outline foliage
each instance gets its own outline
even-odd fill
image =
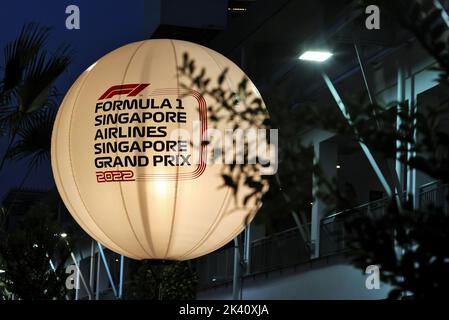
[[[198,280],[197,275],[188,262],[176,262],[162,263],[146,260],[138,268],[127,290],[126,295],[127,299],[152,300],[187,300],[195,298],[196,291],[195,291]]]
[[[31,208],[17,228],[8,230],[4,228],[0,230],[0,267],[5,270],[4,277],[0,285],[8,292],[15,294],[16,298],[27,300],[58,299],[64,299],[66,294],[65,279],[66,281],[65,264],[70,255],[70,246],[66,240],[60,237],[61,231],[56,219],[56,212],[46,205],[38,204]],[[56,269],[52,271],[51,262],[55,265]]]
[[[4,53],[5,59],[2,76],[0,80],[0,131],[7,134],[9,138],[7,149],[0,162],[0,170],[2,169],[11,147],[18,136],[23,138],[30,126],[36,125],[32,123],[42,119],[35,115],[41,112],[47,113],[46,108],[56,108],[57,104],[56,100],[57,92],[54,85],[57,79],[67,68],[71,61],[71,52],[68,45],[61,45],[54,53],[50,54],[44,49],[49,35],[49,29],[32,23],[24,26],[16,39],[5,46]]]
[[[198,68],[195,61],[189,58],[187,51],[183,56],[183,61],[179,69],[181,76],[181,87],[188,90],[196,90],[204,97],[210,97],[215,103],[209,104],[207,109],[208,117],[208,121],[215,129],[222,123],[226,123],[229,128],[236,128],[247,129],[253,127],[264,129],[269,128],[267,112],[261,99],[252,95],[252,91],[248,89],[248,78],[243,78],[237,86],[236,91],[230,91],[225,81],[228,71],[226,67],[218,77],[216,81],[213,81],[207,76],[205,67]],[[250,164],[248,152],[249,146],[248,141],[244,141],[243,155],[244,163],[240,164],[236,161],[228,166],[223,166],[221,174],[224,182],[223,186],[230,187],[233,191],[236,206],[246,206],[250,199],[254,199],[256,204],[260,202],[262,193],[267,189],[267,182],[265,177],[259,174],[259,163]],[[243,197],[242,203],[237,203],[237,188],[248,187],[251,191]],[[233,135],[233,141],[235,146],[236,137]],[[213,156],[220,156],[223,154],[218,153]]]
[[[433,0],[397,0],[393,1],[385,0],[360,0],[354,2],[365,8],[368,5],[378,5],[388,15],[400,24],[403,28],[411,33],[428,53],[435,58],[439,65],[438,71],[440,71],[440,82],[448,84],[449,54],[447,24],[442,18],[444,9]]]
[[[0,171],[7,159],[14,160],[27,159],[29,168],[22,181],[20,189],[28,177],[32,169],[37,169],[42,162],[49,159],[51,135],[56,109],[56,91],[54,84],[57,78],[64,72],[71,61],[69,47],[63,45],[51,55],[44,48],[47,42],[50,29],[31,23],[24,26],[16,39],[6,45],[4,52],[5,59],[2,76],[0,80],[0,132],[9,138],[8,146],[0,161]],[[50,207],[43,205],[34,206],[28,213],[21,212],[14,215],[24,215],[24,219],[17,228],[7,231],[7,221],[10,216],[9,208],[1,207],[0,228],[0,267],[6,270],[0,286],[4,299],[11,298],[11,294],[20,299],[65,299],[65,280],[66,276],[64,266],[70,251],[66,241],[60,238],[60,233],[55,214]],[[50,268],[50,259],[54,259],[56,270]]]
[[[394,287],[389,298],[404,298],[413,299],[446,297],[449,286],[446,275],[449,271],[449,252],[444,245],[449,239],[449,217],[443,209],[449,201],[446,193],[440,203],[417,209],[413,207],[413,198],[409,195],[408,200],[398,204],[394,198],[389,199],[389,204],[385,215],[375,218],[368,215],[353,214],[354,218],[346,222],[346,226],[353,250],[349,253],[355,265],[364,271],[369,264],[381,265],[381,279]],[[399,158],[404,164],[421,172],[444,184],[449,183],[449,136],[441,121],[449,112],[449,103],[438,106],[426,106],[413,114],[399,114],[404,125],[397,133],[381,130],[372,130],[373,136],[382,141],[399,139],[404,147],[409,143],[410,159],[403,157]],[[440,83],[446,86],[449,72],[447,41],[443,34],[448,30],[441,18],[441,9],[435,7],[432,1],[378,1],[379,4],[407,30],[413,34],[423,46],[439,64]],[[407,110],[407,106],[403,105],[398,110]],[[412,137],[415,130],[417,141]],[[399,150],[405,155],[406,148]]]
[[[271,231],[281,228],[286,214],[293,214],[297,216],[293,208],[304,208],[299,217],[306,223],[306,214],[312,200],[311,187],[311,179],[304,179],[304,176],[310,176],[313,171],[319,171],[320,167],[313,165],[313,150],[308,146],[301,143],[299,138],[301,131],[307,125],[302,113],[294,111],[288,114],[282,112],[283,101],[276,101],[271,104],[269,116],[261,99],[253,96],[249,88],[249,79],[245,77],[237,84],[236,88],[231,89],[225,81],[228,69],[223,70],[217,79],[213,79],[207,74],[207,70],[185,52],[180,69],[180,83],[183,88],[196,91],[214,103],[208,104],[208,123],[216,127],[225,122],[227,128],[235,128],[245,129],[251,127],[256,127],[262,129],[278,129],[279,157],[278,173],[274,176],[262,176],[259,172],[259,164],[248,163],[248,144],[246,140],[243,146],[244,154],[244,164],[233,163],[222,167],[223,186],[230,187],[234,192],[234,196],[237,202],[237,190],[244,188],[248,191],[236,205],[245,206],[251,201],[255,203],[263,202],[262,211],[269,213],[276,209],[278,215],[260,214],[258,216],[270,221],[266,224]],[[234,136],[232,145],[238,145]],[[301,166],[296,165],[301,162]],[[279,109],[275,110],[277,105]]]
[[[6,155],[8,159],[16,161],[26,159],[29,169],[36,169],[42,162],[50,160],[51,138],[52,130],[56,115],[56,110],[52,108],[47,108],[33,115],[28,122],[19,129],[17,133],[19,139],[13,143]]]
[[[355,266],[363,270],[369,265],[380,265],[381,274],[381,280],[392,285],[393,289],[389,294],[389,298],[395,299],[407,296],[414,299],[431,298],[439,298],[447,296],[447,290],[449,286],[449,279],[447,275],[449,268],[449,248],[443,244],[449,240],[449,218],[440,207],[430,206],[421,210],[414,210],[411,202],[407,202],[400,212],[392,201],[386,214],[379,217],[371,217],[353,212],[352,217],[346,224],[347,230],[350,235],[353,261]]]
[[[351,124],[346,120],[336,107],[324,108],[315,104],[300,105],[285,112],[286,103],[278,97],[264,96],[269,102],[270,120],[263,126],[279,129],[279,172],[275,177],[268,179],[270,189],[263,198],[265,215],[269,220],[269,226],[278,219],[283,221],[287,212],[299,209],[302,224],[309,222],[306,216],[314,195],[324,201],[330,213],[339,202],[351,202],[347,195],[338,189],[335,180],[329,180],[318,165],[312,161],[315,152],[302,140],[302,133],[311,128],[323,129],[343,136],[348,140],[365,144],[378,158],[395,160],[398,152],[398,160],[405,165],[420,171],[445,184],[449,181],[449,136],[440,120],[449,112],[448,103],[441,106],[427,106],[423,111],[411,112],[408,103],[396,103],[385,106],[368,100],[364,97],[343,96]],[[413,208],[411,196],[405,202],[393,196],[386,200],[389,204],[385,215],[377,218],[351,209],[352,217],[345,223],[352,249],[350,255],[355,265],[363,271],[370,264],[380,264],[382,279],[394,287],[390,297],[397,298],[407,295],[412,298],[425,298],[445,295],[449,284],[445,275],[449,272],[449,252],[443,247],[449,240],[448,228],[449,217],[444,215],[441,207]],[[449,63],[448,28],[442,18],[442,9],[436,6],[433,0],[403,0],[393,1],[354,1],[364,7],[373,4],[379,5],[383,13],[388,12],[404,29],[409,31],[439,64],[440,84],[449,84]],[[218,86],[210,86],[216,82],[207,77],[205,70],[197,67],[195,62],[186,55],[181,70],[186,86],[198,88],[201,93],[213,97],[218,105],[222,105],[228,116],[226,120],[231,126],[235,118],[235,97],[245,100],[245,95],[240,96],[220,86],[226,71],[217,79]],[[234,188],[239,188],[232,175],[223,175],[224,184]],[[312,196],[312,172],[315,178],[318,189]],[[395,183],[393,190],[398,193],[402,192],[401,187]],[[213,122],[222,120],[216,117],[209,119]],[[401,121],[400,127],[396,127],[398,117]],[[234,165],[226,170],[234,171]],[[245,172],[244,166],[238,171]],[[399,140],[399,149],[395,148]],[[445,198],[445,207],[449,200]]]
[[[331,210],[347,197],[337,188],[335,180],[329,181],[315,162],[313,148],[303,143],[301,135],[307,128],[319,128],[334,132],[367,145],[371,151],[389,160],[396,157],[395,142],[400,141],[400,161],[444,183],[449,183],[449,137],[441,123],[441,118],[449,111],[448,106],[428,106],[425,112],[409,113],[407,104],[400,105],[397,113],[388,112],[392,106],[383,106],[358,98],[344,97],[352,123],[348,124],[339,112],[325,113],[316,105],[304,105],[285,112],[286,102],[275,96],[265,97],[270,103],[270,118],[266,113],[261,100],[253,97],[248,89],[248,79],[242,79],[234,93],[225,86],[226,68],[217,79],[213,79],[185,53],[180,70],[184,89],[194,89],[216,102],[208,107],[209,122],[216,125],[223,120],[230,126],[252,126],[279,129],[279,173],[269,178],[257,174],[258,165],[234,164],[224,167],[222,172],[223,186],[231,187],[235,194],[244,185],[249,191],[238,205],[246,205],[254,196],[256,202],[264,201],[263,209],[271,227],[285,218],[285,214],[299,209],[303,225],[308,223],[307,215],[314,196],[324,200]],[[418,209],[413,208],[411,199],[398,203],[391,197],[385,215],[376,218],[354,210],[345,225],[351,240],[351,257],[355,266],[364,271],[367,265],[380,264],[382,280],[392,285],[391,298],[401,298],[406,294],[414,298],[443,297],[448,289],[449,253],[444,244],[449,241],[449,217],[445,216],[441,207],[430,206]],[[0,130],[9,135],[10,143],[6,157],[17,160],[29,156],[32,168],[48,157],[50,128],[54,118],[53,108],[54,81],[65,69],[70,61],[67,48],[63,47],[50,57],[42,50],[48,35],[48,29],[27,25],[16,40],[6,47],[4,75],[0,85]],[[55,239],[46,238],[50,233],[41,231],[56,228],[49,217],[37,217],[47,211],[42,210],[28,214],[22,229],[8,235],[4,233],[0,248],[0,265],[8,270],[7,279],[0,285],[9,292],[13,292],[23,299],[63,297],[66,291],[59,281],[64,278],[59,269],[56,274],[49,272],[47,254],[65,261],[67,252]],[[429,0],[374,1],[355,1],[364,5],[377,4],[409,31],[439,64],[440,84],[449,85],[449,51],[447,39],[447,27],[441,19],[442,10]],[[127,291],[127,297],[131,299],[190,299],[194,297],[198,277],[186,262],[163,264],[144,261],[137,271]],[[318,191],[312,195],[312,172],[317,179]],[[401,127],[397,130],[396,117],[401,118]],[[40,241],[37,248],[33,248],[34,238]],[[406,152],[413,152],[410,158],[406,158]],[[415,130],[420,139],[415,141]],[[446,194],[445,206],[449,201]]]
[[[49,161],[50,155],[51,133],[56,112],[56,101],[57,93],[54,85],[57,79],[66,69],[71,61],[69,46],[61,45],[52,55],[45,50],[50,29],[31,23],[25,25],[16,39],[6,45],[4,52],[5,60],[0,82],[0,135],[8,136],[9,142],[5,151],[0,160],[0,171],[7,160],[27,160],[28,169],[19,188],[23,186],[32,169],[37,169],[43,161]],[[20,299],[64,299],[66,294],[65,281],[66,277],[64,264],[69,256],[70,250],[68,243],[59,236],[61,232],[57,224],[55,212],[48,206],[41,204],[32,207],[29,213],[19,212],[14,215],[24,215],[24,219],[17,228],[7,230],[7,221],[10,216],[10,208],[0,207],[0,267],[6,271],[0,285],[3,298],[11,298],[11,294]],[[50,258],[56,266],[55,272],[50,266]]]

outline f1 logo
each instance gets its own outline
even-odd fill
[[[111,87],[107,90],[100,96],[98,100],[108,99],[113,97],[117,95],[121,95],[123,94],[127,96],[128,97],[136,96],[138,94],[150,84],[124,84],[122,85],[115,85]]]

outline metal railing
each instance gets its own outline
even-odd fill
[[[251,243],[251,261],[250,268],[245,274],[252,275],[288,267],[308,261],[310,257],[307,247],[300,235],[297,227],[275,234],[256,240]],[[344,252],[349,249],[348,236],[348,231],[345,226],[347,221],[358,215],[368,216],[374,219],[379,218],[386,213],[388,198],[379,199],[354,208],[333,214],[322,219],[320,225],[320,256],[328,256]],[[199,260],[199,286],[203,288],[225,283],[232,282],[234,253],[234,248],[230,247],[207,255]],[[418,197],[418,203],[421,208],[425,208],[430,204],[434,204],[443,208],[445,213],[449,214],[448,201],[445,201],[449,190],[449,185],[442,185],[437,182],[420,186]]]
[[[221,284],[232,281],[233,274],[234,252],[234,247],[230,247],[214,252],[198,260],[199,278],[199,286],[202,287],[211,286]]]
[[[419,201],[419,207],[424,209],[431,205],[437,205],[442,208],[444,213],[449,216],[449,208],[448,201],[446,201],[448,194],[449,188],[449,184],[442,185],[439,181],[435,181],[421,186],[419,189],[419,193],[418,197]]]
[[[349,234],[345,227],[348,219],[352,219],[357,216],[368,216],[374,219],[378,218],[385,214],[388,202],[388,198],[385,198],[367,203],[354,208],[337,213],[324,218],[321,220],[320,229],[320,255],[325,256],[334,254],[346,251],[348,248],[348,242],[347,244]]]
[[[309,254],[306,245],[300,235],[298,228],[292,228],[285,231],[274,234],[267,237],[256,240],[251,243],[251,258],[250,269],[245,271],[247,275],[271,271],[301,263],[309,260]],[[198,263],[199,275],[199,287],[203,288],[231,282],[233,277],[234,247],[230,247],[217,251],[199,259]]]
[[[249,274],[253,274],[275,270],[287,266],[298,264],[307,261],[309,256],[309,253],[306,245],[301,237],[297,227],[278,233],[274,234],[268,237],[253,241],[251,245],[251,265],[248,271]]]

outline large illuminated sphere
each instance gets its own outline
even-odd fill
[[[208,116],[208,108],[217,102],[210,96],[200,94],[196,88],[185,88],[181,84],[188,84],[178,71],[185,53],[194,60],[198,71],[203,67],[214,83],[225,68],[229,69],[223,83],[224,89],[238,93],[238,84],[246,76],[235,64],[217,52],[193,43],[174,40],[149,40],[128,44],[107,54],[81,74],[66,95],[59,110],[52,135],[52,167],[57,187],[63,201],[75,220],[91,237],[113,251],[135,259],[156,259],[185,260],[201,256],[220,248],[239,234],[253,217],[261,204],[255,196],[244,206],[238,205],[249,190],[242,185],[235,201],[231,187],[223,187],[222,170],[226,164],[208,164],[207,159],[213,139],[207,143],[201,143],[198,164],[185,162],[192,144],[180,139],[175,148],[180,157],[170,158],[174,151],[161,150],[155,146],[159,140],[159,147],[166,145],[174,130],[181,129],[194,134],[193,124],[199,125],[196,138],[207,142],[206,129],[215,127],[223,132],[227,128],[233,128],[235,123],[224,121],[212,124]],[[250,82],[247,90],[251,91],[251,98],[261,97],[254,85]],[[146,150],[139,149],[146,143]]]

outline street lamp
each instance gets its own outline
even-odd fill
[[[322,77],[339,108],[342,114],[345,118],[349,125],[356,131],[351,118],[337,90],[332,82],[330,78],[322,68],[321,73]],[[368,160],[385,191],[390,196],[392,195],[392,191],[389,185],[378,164],[368,148],[363,142],[359,142],[360,145]],[[305,51],[299,58],[300,60],[311,61],[317,63],[321,63],[329,59],[333,54],[328,51]]]
[[[325,61],[332,57],[333,55],[334,54],[328,51],[316,51],[308,50],[301,54],[298,59],[306,61],[320,62],[320,63]]]
[[[346,120],[349,126],[353,128],[354,133],[358,134],[357,130],[354,126],[350,115],[346,108],[346,107],[337,90],[330,78],[325,71],[324,68],[320,68],[321,75],[328,89],[332,95],[342,114]],[[359,141],[359,144],[385,191],[390,197],[392,194],[392,190],[373,155],[363,141]],[[316,63],[321,63],[329,59],[333,54],[327,51],[305,51],[299,58],[300,60],[309,61]],[[311,241],[315,242],[314,257],[318,256],[319,252],[319,229],[313,226],[319,225],[319,218],[312,213],[312,220]],[[339,169],[341,165],[337,165],[336,168]]]

